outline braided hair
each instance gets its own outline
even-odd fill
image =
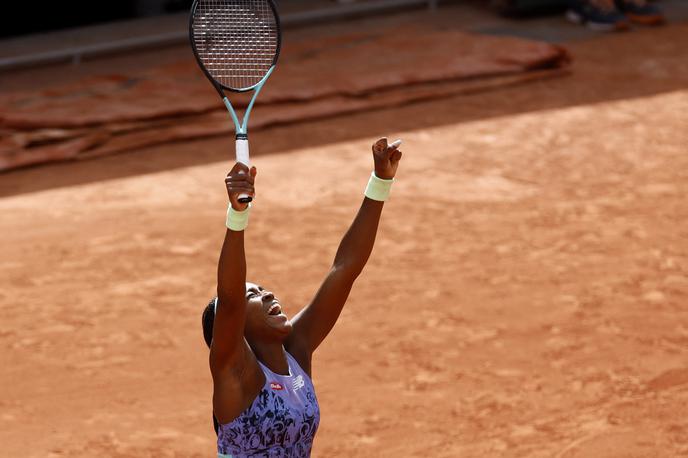
[[[202,315],[202,321],[203,335],[208,348],[210,348],[212,340],[213,334],[213,328],[215,316],[215,305],[218,297],[213,297],[215,298],[211,299],[205,308]]]
[[[202,315],[202,326],[204,339],[208,347],[210,348],[212,342],[214,321],[215,317],[215,306],[217,301],[217,297],[212,298],[205,308]],[[216,435],[218,434],[219,424],[213,412],[213,424]]]

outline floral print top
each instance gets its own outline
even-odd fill
[[[309,458],[313,440],[319,424],[320,416],[319,407],[312,382],[310,378],[288,352],[289,375],[276,374],[259,362],[266,379],[265,385],[250,407],[229,423],[219,425],[218,436],[218,456],[226,458]]]

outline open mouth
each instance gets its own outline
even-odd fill
[[[268,310],[268,315],[276,316],[281,314],[281,307],[279,303],[273,303]]]

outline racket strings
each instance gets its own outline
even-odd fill
[[[278,50],[279,34],[275,14],[269,3],[264,0],[199,0],[192,21],[193,38],[197,55],[209,74],[222,85],[231,89],[247,89],[259,83],[273,64]]]

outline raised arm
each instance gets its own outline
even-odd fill
[[[238,370],[244,361],[244,328],[246,316],[246,264],[244,246],[244,230],[232,229],[227,229],[218,264],[218,285],[217,292],[218,298],[213,330],[213,337],[210,354],[210,364],[213,371],[234,365]],[[240,163],[236,163],[225,179],[226,185],[232,209],[237,212],[247,212],[248,204],[238,203],[238,196],[243,193],[254,195],[254,181],[256,173],[256,168],[249,170],[247,166]]]
[[[333,263],[325,279],[311,302],[292,319],[293,330],[287,344],[292,350],[309,361],[312,353],[330,332],[338,318],[356,279],[362,271],[372,251],[384,202],[365,197],[352,224],[341,241]],[[394,178],[402,152],[393,147],[388,147],[387,141],[384,137],[373,145],[373,154],[375,166],[375,177],[388,181]]]

